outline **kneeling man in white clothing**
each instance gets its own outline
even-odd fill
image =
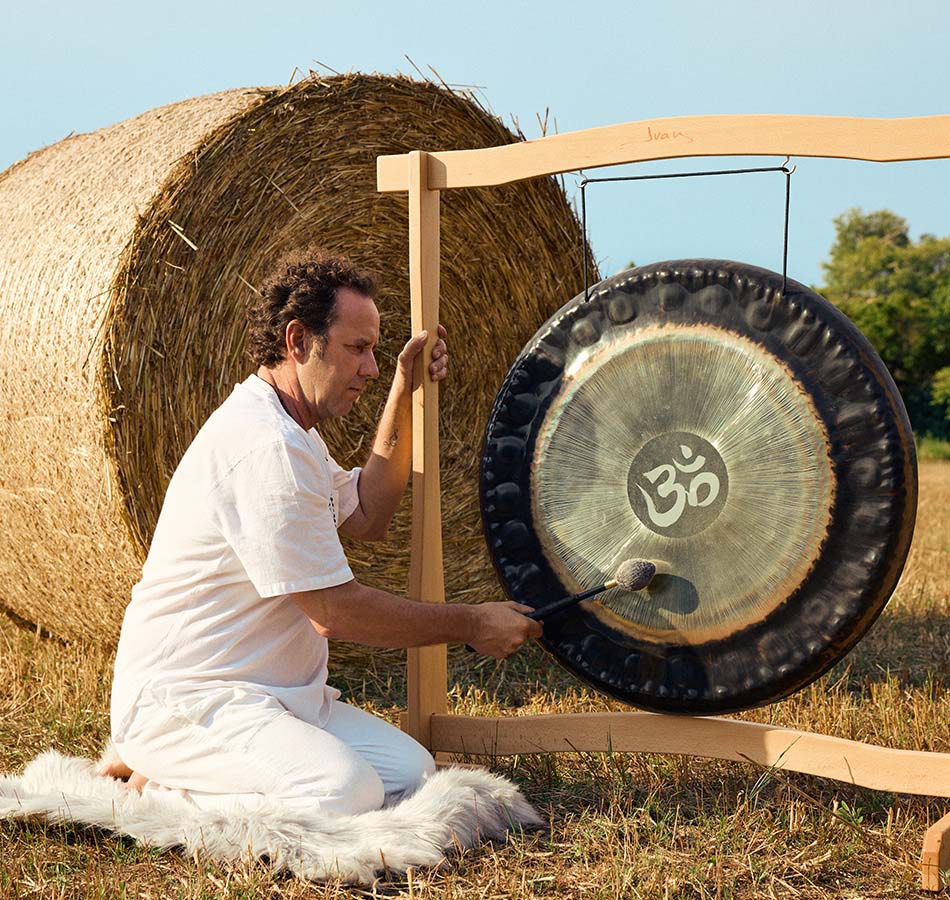
[[[411,372],[428,336],[419,333],[404,346],[368,460],[362,468],[344,471],[333,459],[316,428],[323,420],[348,413],[368,381],[379,376],[374,352],[380,335],[373,280],[340,257],[311,253],[281,260],[249,308],[249,355],[258,367],[209,418],[187,450],[171,480],[142,575],[126,612],[117,653],[111,708],[112,738],[119,757],[103,773],[128,778],[137,789],[184,789],[196,804],[211,808],[265,796],[339,816],[371,810],[415,788],[435,766],[424,747],[384,721],[338,700],[339,692],[327,685],[328,637],[377,647],[398,648],[458,641],[501,659],[542,631],[523,605],[503,601],[472,605],[418,603],[355,581],[336,532],[367,540],[383,539],[404,491],[411,464]],[[441,381],[449,367],[442,326],[428,368],[429,377]]]

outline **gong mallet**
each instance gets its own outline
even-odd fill
[[[627,559],[616,570],[613,578],[598,586],[577,594],[554,601],[526,615],[531,619],[540,620],[573,606],[578,603],[610,589],[617,587],[629,592],[640,591],[649,585],[656,572],[655,563],[640,559]]]
[[[598,586],[577,594],[554,601],[526,615],[530,619],[539,620],[562,611],[596,595],[616,587],[631,592],[641,590],[647,587],[656,573],[655,563],[640,559],[627,559],[617,568],[612,579]],[[466,643],[465,648],[471,652],[476,652],[474,647]]]

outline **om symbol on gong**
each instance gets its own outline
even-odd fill
[[[645,526],[656,533],[672,537],[684,537],[704,530],[719,514],[725,503],[728,492],[728,474],[722,458],[713,445],[700,436],[686,432],[672,432],[650,439],[636,455],[628,473],[628,496],[635,513]]]

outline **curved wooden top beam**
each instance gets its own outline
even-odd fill
[[[429,153],[428,187],[440,190],[456,188],[499,185],[550,174],[640,161],[701,156],[788,156],[841,158],[879,162],[950,158],[950,115],[895,119],[770,115],[684,117],[641,121],[572,132],[486,149],[433,152]],[[383,192],[409,190],[409,154],[377,157],[377,188]]]

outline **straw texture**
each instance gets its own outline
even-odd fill
[[[346,419],[328,423],[322,433],[343,466],[363,463],[398,351],[409,335],[407,210],[405,196],[375,192],[375,156],[415,149],[453,149],[510,143],[518,138],[470,99],[432,84],[396,77],[350,75],[310,79],[286,89],[237,90],[176,103],[92,134],[75,136],[35,153],[0,175],[0,407],[0,522],[0,602],[16,615],[60,636],[115,640],[132,584],[137,580],[171,472],[203,420],[253,368],[244,357],[243,302],[275,254],[313,242],[346,254],[380,277],[381,379]],[[443,199],[441,319],[450,331],[453,379],[441,393],[444,528],[447,596],[469,602],[499,595],[482,538],[477,507],[477,472],[482,427],[506,369],[529,336],[582,285],[579,226],[555,180],[543,179],[498,189],[449,192]],[[403,591],[408,573],[409,511],[405,503],[385,544],[346,547],[357,579]]]

